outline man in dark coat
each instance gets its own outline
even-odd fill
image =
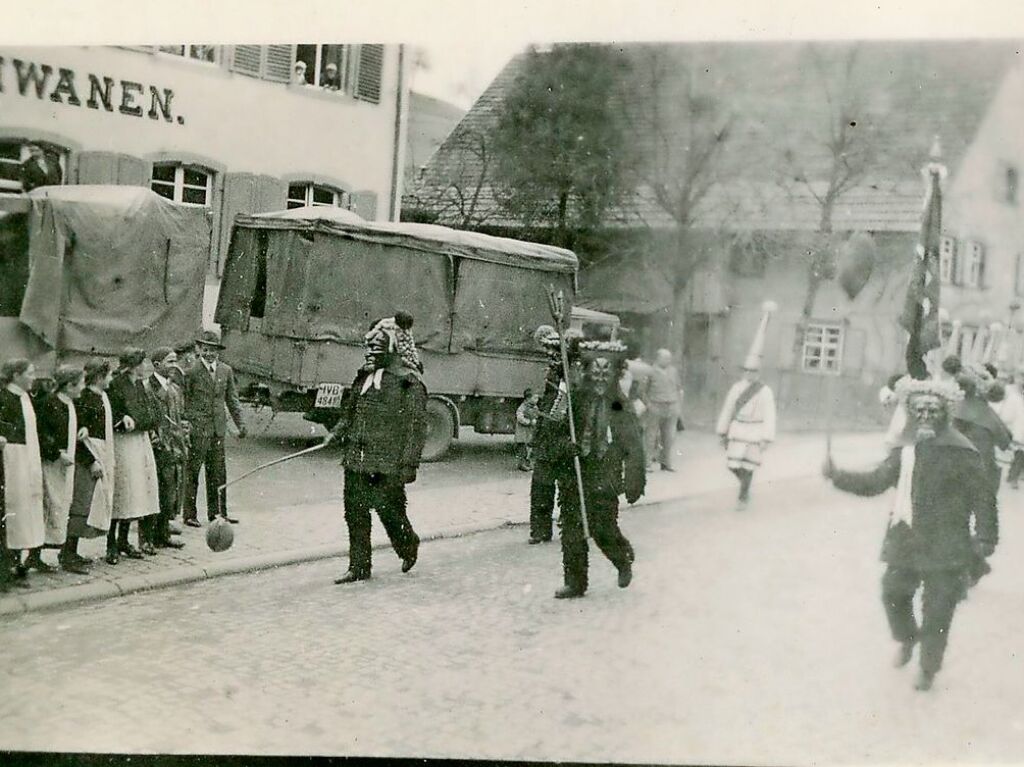
[[[908,422],[899,444],[882,464],[872,471],[855,473],[838,470],[828,459],[823,472],[838,489],[864,496],[877,496],[889,488],[896,488],[896,497],[882,551],[882,560],[888,565],[882,580],[882,597],[893,638],[901,644],[895,665],[902,666],[911,661],[914,645],[920,642],[920,671],[915,687],[919,690],[930,690],[935,674],[940,670],[956,605],[964,593],[964,576],[976,556],[970,529],[971,516],[975,516],[978,545],[985,556],[990,556],[997,542],[995,499],[990,478],[975,446],[951,425],[951,412],[962,395],[952,382],[903,380],[898,392],[906,407]],[[923,617],[918,626],[913,613],[914,594],[923,583]]]
[[[375,509],[396,553],[402,561],[402,572],[408,572],[417,561],[419,540],[407,516],[406,484],[414,482],[426,438],[426,414],[427,392],[422,380],[422,369],[411,333],[412,318],[403,313],[375,322],[365,337],[366,354],[365,361],[343,399],[339,420],[324,443],[340,442],[344,469],[344,506],[350,546],[348,571],[334,581],[343,584],[369,579],[371,575],[371,509]]]
[[[542,326],[535,332],[535,339],[548,355],[549,362],[545,377],[544,387],[538,403],[539,414],[533,437],[533,467],[530,490],[530,525],[529,544],[536,544],[551,541],[553,533],[553,520],[556,495],[557,467],[561,448],[564,452],[561,436],[561,429],[566,417],[566,397],[557,332],[551,326]]]
[[[197,496],[200,471],[205,469],[205,477],[208,520],[213,521],[219,513],[231,523],[237,523],[238,519],[228,516],[226,490],[218,499],[218,488],[226,482],[225,437],[227,429],[225,407],[239,431],[239,438],[245,438],[247,434],[231,367],[218,359],[222,347],[218,333],[205,330],[199,341],[200,359],[185,375],[185,414],[191,428],[191,439],[188,463],[188,480],[184,509],[185,524],[192,527],[200,527],[197,510]]]
[[[588,587],[588,550],[573,455],[579,456],[587,525],[596,545],[618,570],[618,587],[626,588],[632,580],[633,547],[622,533],[618,523],[619,495],[624,493],[628,503],[635,503],[645,491],[646,476],[642,433],[635,412],[619,388],[620,364],[624,363],[625,347],[619,342],[578,342],[582,376],[570,382],[577,441],[573,447],[567,423],[560,430],[562,453],[555,464],[561,520],[564,585],[554,596],[560,599],[583,597]]]

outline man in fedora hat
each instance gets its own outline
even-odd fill
[[[237,519],[228,516],[226,490],[222,498],[222,506],[218,501],[218,488],[227,481],[224,442],[226,431],[226,409],[230,414],[242,439],[247,435],[231,367],[218,358],[223,347],[219,334],[213,331],[204,331],[197,341],[200,359],[185,375],[185,404],[186,420],[191,424],[191,447],[188,458],[187,485],[184,509],[185,524],[192,527],[201,526],[197,518],[197,494],[200,469],[205,469],[208,520],[212,521],[219,513],[232,523],[238,523]]]

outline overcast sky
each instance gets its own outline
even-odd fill
[[[411,90],[451,102],[467,110],[513,55],[526,48],[530,41],[526,39],[504,39],[499,42],[493,41],[486,43],[466,43],[456,46],[449,43],[428,43],[412,47],[413,54],[418,49],[425,54],[423,58],[425,66],[412,69]]]

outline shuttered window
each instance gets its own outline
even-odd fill
[[[266,46],[248,45],[234,46],[233,51],[231,69],[238,73],[271,81],[288,83],[291,78],[291,70],[295,55],[294,46],[290,45],[270,45]]]
[[[364,44],[359,47],[358,61],[356,79],[355,97],[375,104],[380,103],[384,46],[377,44]]]
[[[158,163],[153,166],[150,186],[153,191],[166,198],[176,202],[202,206],[207,206],[211,203],[213,174],[206,169],[201,167],[174,163]]]

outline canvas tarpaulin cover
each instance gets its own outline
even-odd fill
[[[573,299],[576,259],[572,251],[430,226],[403,224],[340,224],[337,220],[311,218],[291,221],[273,214],[238,218],[221,292],[216,320],[226,328],[247,329],[252,306],[261,302],[260,272],[265,269],[265,312],[261,331],[267,335],[360,344],[370,322],[403,309],[414,316],[416,342],[425,349],[456,352],[466,349],[502,352],[535,351],[531,335],[539,324],[551,322],[547,298],[549,285],[564,291],[568,302]]]
[[[83,185],[39,188],[31,193],[29,279],[19,319],[53,348],[64,350],[114,355],[127,345],[145,348],[176,343],[195,337],[201,326],[205,272],[208,261],[211,230],[204,209],[176,204],[140,187]]]

